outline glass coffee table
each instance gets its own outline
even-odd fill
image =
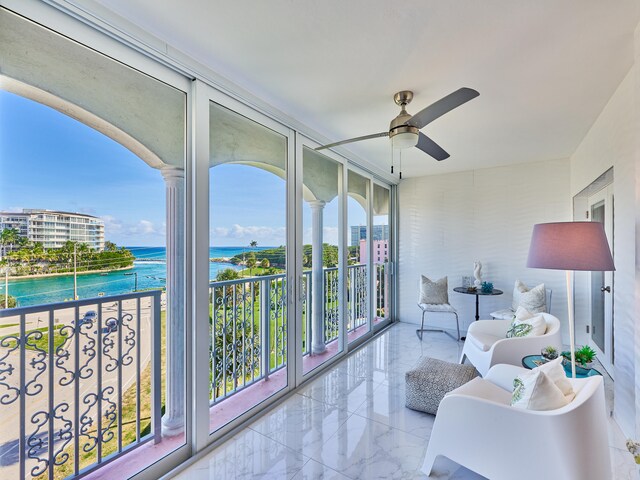
[[[541,365],[547,363],[541,355],[531,355],[525,356],[522,360],[522,366],[528,369],[532,369]],[[582,372],[576,371],[576,378],[585,378],[597,375],[602,375],[599,371],[594,368],[589,369],[585,369],[581,367]],[[563,364],[567,377],[572,378],[571,369],[571,364]]]

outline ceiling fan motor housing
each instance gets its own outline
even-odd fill
[[[417,127],[406,124],[413,116],[405,111],[404,103],[400,105],[402,109],[399,115],[391,121],[389,131],[389,136],[392,142],[393,148],[400,149],[414,147],[418,141],[419,130]],[[394,98],[398,104],[398,93]]]

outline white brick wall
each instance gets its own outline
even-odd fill
[[[450,302],[458,310],[462,328],[466,329],[475,316],[475,297],[452,292],[453,287],[460,285],[462,275],[472,275],[474,259],[483,262],[483,278],[494,283],[494,287],[505,291],[504,295],[480,298],[480,318],[488,318],[491,311],[511,305],[513,285],[517,278],[532,286],[543,281],[553,292],[552,310],[562,321],[566,329],[566,300],[564,272],[525,268],[532,228],[535,223],[570,220],[572,215],[569,191],[569,162],[565,159],[521,164],[442,175],[406,179],[399,185],[399,317],[401,321],[416,323],[421,319],[416,305],[417,280],[421,274],[439,278],[445,275],[449,276]],[[451,324],[451,317],[443,316],[435,324]]]

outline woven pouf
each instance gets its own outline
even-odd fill
[[[473,366],[456,364],[432,358],[425,357],[411,370],[405,373],[406,385],[406,407],[415,410],[436,414],[440,403],[446,394],[471,380],[479,374]]]

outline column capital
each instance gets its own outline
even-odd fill
[[[167,165],[160,169],[162,175],[167,183],[171,181],[183,180],[185,176],[185,169],[177,166]]]
[[[311,200],[313,201],[309,201],[308,203],[312,209],[319,210],[323,209],[325,207],[326,203],[325,201],[321,200]]]

